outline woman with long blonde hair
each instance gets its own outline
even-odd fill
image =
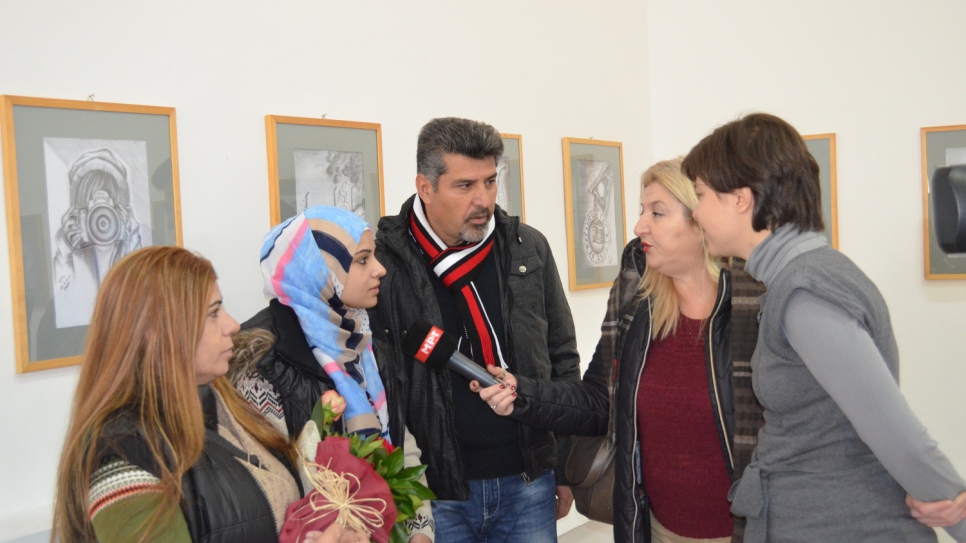
[[[612,288],[597,350],[580,384],[505,375],[506,387],[494,386],[479,393],[498,414],[508,415],[531,425],[573,435],[611,435],[614,442],[613,524],[615,541],[678,543],[698,541],[725,542],[741,536],[741,522],[729,513],[728,490],[749,460],[760,418],[746,368],[757,333],[757,297],[761,290],[740,271],[721,270],[709,255],[701,231],[690,214],[698,202],[691,181],[680,172],[681,159],[659,162],[642,174],[640,218],[634,229],[637,238],[625,247],[620,272]]]
[[[234,390],[224,377],[232,351],[231,336],[239,326],[224,310],[212,263],[180,247],[156,246],[134,251],[113,266],[100,288],[88,334],[87,346],[57,478],[53,538],[60,542],[195,541],[276,541],[287,505],[302,497],[294,447],[254,410]],[[339,539],[335,529],[325,535],[332,541]]]

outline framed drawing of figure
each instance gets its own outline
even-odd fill
[[[565,204],[568,247],[569,285],[571,291],[611,286],[619,271],[621,251],[626,243],[622,149],[621,143],[589,139],[563,138],[563,161],[565,185]]]
[[[380,124],[270,115],[266,118],[270,195],[270,210],[271,224],[275,225],[314,205],[330,205],[353,211],[374,226],[385,212],[381,141],[381,128]]]
[[[819,164],[820,171],[819,175],[822,201],[822,210],[826,228],[825,235],[834,248],[839,249],[838,234],[837,207],[836,147],[835,133],[807,135],[802,136],[809,151]]]
[[[35,371],[79,363],[99,286],[112,265],[131,251],[151,245],[178,245],[182,244],[174,108],[4,96],[0,113],[13,296],[17,365],[20,372]]]
[[[966,125],[925,127],[921,131],[923,214],[924,266],[925,278],[929,280],[943,280],[966,279]]]
[[[504,153],[497,165],[497,204],[510,215],[520,217],[521,221],[525,222],[524,188],[523,177],[523,163],[522,136],[511,134],[500,134],[504,145]]]

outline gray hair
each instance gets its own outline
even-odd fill
[[[495,165],[502,156],[504,147],[499,134],[494,127],[486,123],[453,117],[432,119],[421,130],[418,137],[417,152],[417,173],[424,175],[431,183],[435,191],[437,189],[439,177],[447,172],[443,158],[443,154],[456,154],[479,160],[492,158]]]

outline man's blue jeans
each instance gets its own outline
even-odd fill
[[[432,501],[432,510],[436,527],[435,540],[439,543],[553,543],[557,542],[556,527],[556,485],[553,471],[549,470],[528,484],[521,475],[492,479],[469,481],[470,497],[469,501]]]

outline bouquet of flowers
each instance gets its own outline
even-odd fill
[[[308,478],[314,487],[305,497],[289,506],[279,543],[300,543],[303,533],[314,530],[323,530],[334,522],[366,534],[377,543],[407,543],[409,532],[404,521],[416,516],[416,511],[426,500],[435,499],[435,495],[419,481],[426,468],[425,464],[405,469],[403,451],[377,435],[361,438],[355,434],[345,435],[332,431],[332,423],[339,419],[346,406],[345,400],[333,389],[322,394],[321,405],[323,426],[318,429],[321,440],[318,444],[313,462],[306,458],[304,463]]]

